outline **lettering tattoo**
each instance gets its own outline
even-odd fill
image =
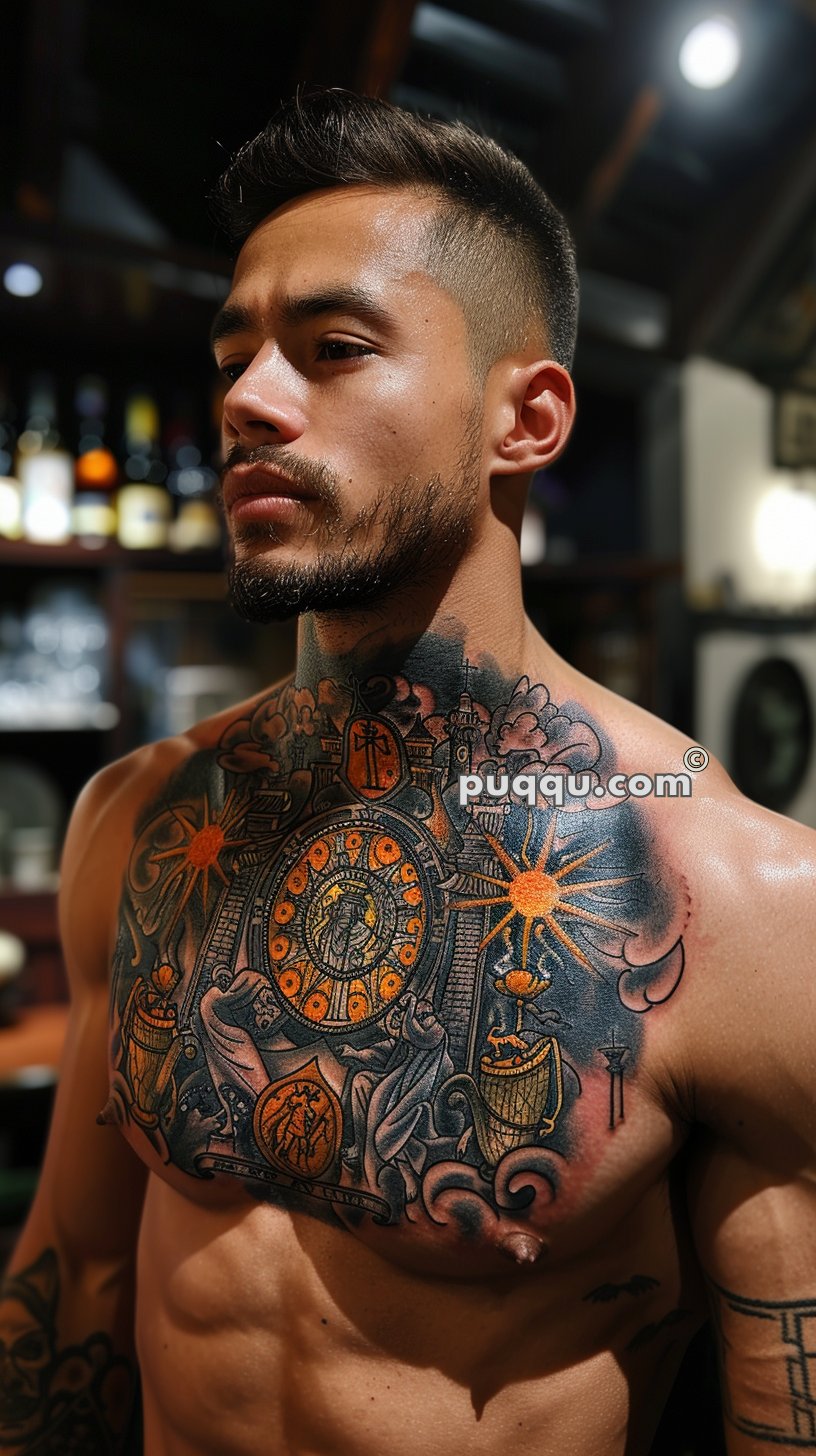
[[[400,672],[371,674],[363,683],[338,671],[306,687],[287,682],[183,766],[139,823],[123,896],[115,967],[112,1099],[105,1114],[141,1130],[159,1156],[193,1178],[232,1175],[261,1196],[349,1226],[365,1218],[451,1226],[470,1237],[522,1208],[531,1222],[558,1196],[560,1171],[578,1156],[574,1112],[582,1097],[597,1093],[599,1127],[612,1137],[624,1114],[623,1081],[636,1077],[645,1014],[674,994],[683,972],[683,939],[669,936],[673,907],[637,804],[581,800],[561,810],[481,800],[458,804],[459,773],[586,772],[599,778],[612,759],[580,711],[553,703],[545,684],[505,678],[490,660],[463,664],[461,644],[424,637]]]
[[[816,1450],[816,1299],[769,1301],[736,1294],[709,1281],[726,1416],[735,1428],[762,1443]],[[750,1380],[745,1377],[746,1369],[752,1372]],[[752,1373],[761,1372],[759,1380]]]
[[[10,1456],[63,1456],[70,1451],[95,1456],[126,1451],[127,1428],[133,1407],[136,1383],[134,1366],[126,1358],[115,1356],[109,1336],[99,1332],[89,1335],[82,1344],[60,1347],[58,1338],[59,1274],[56,1252],[48,1247],[33,1264],[0,1282],[0,1450]]]

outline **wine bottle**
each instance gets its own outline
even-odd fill
[[[22,516],[23,534],[28,540],[46,543],[60,543],[70,539],[74,477],[73,458],[62,445],[57,425],[57,398],[55,380],[51,374],[41,373],[31,378],[28,413],[24,428],[17,441],[17,473],[22,491]]]
[[[118,534],[121,544],[131,549],[159,549],[167,546],[172,512],[171,500],[163,483],[167,474],[159,448],[160,429],[158,408],[152,395],[135,391],[128,398],[125,411],[124,470],[126,481],[119,493]]]
[[[218,476],[211,467],[203,462],[201,450],[198,445],[194,403],[191,397],[178,393],[173,400],[164,435],[164,447],[169,466],[167,487],[178,503],[177,514],[170,531],[170,546],[175,550],[217,549],[221,542],[221,525],[212,499]]]
[[[75,397],[75,411],[77,422],[77,434],[75,472],[75,496],[72,518],[73,535],[83,544],[92,547],[102,546],[117,535],[116,489],[119,479],[119,467],[115,456],[105,442],[108,390],[104,379],[87,374],[78,380]]]
[[[16,432],[15,425],[15,409],[5,378],[0,378],[0,537],[17,540],[22,534],[22,491],[19,481],[14,474],[14,463]]]

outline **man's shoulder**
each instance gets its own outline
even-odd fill
[[[695,779],[690,799],[654,800],[653,819],[666,852],[662,860],[668,879],[682,888],[688,916],[684,934],[687,973],[672,1023],[667,1055],[675,1085],[686,1088],[682,1105],[695,1108],[698,1119],[721,1129],[720,1112],[754,1067],[755,1076],[773,1088],[786,1071],[812,1063],[810,1048],[816,1005],[816,979],[813,975],[813,946],[816,939],[816,834],[812,829],[750,801],[736,787],[713,757]],[[806,1083],[816,1092],[811,1074]]]
[[[700,743],[650,713],[600,688],[592,696],[593,715],[609,736],[611,765],[623,774],[622,792],[641,804],[663,848],[665,860],[691,887],[702,925],[719,937],[776,925],[789,945],[805,924],[816,931],[816,830],[749,800],[734,783],[722,763]]]
[[[89,831],[114,833],[121,826],[123,814],[133,830],[134,820],[187,764],[201,755],[216,755],[227,750],[233,738],[262,714],[266,736],[274,736],[274,704],[286,682],[282,681],[259,691],[250,698],[199,721],[183,732],[142,745],[101,768],[86,784],[77,801],[72,817],[71,830],[79,829],[84,837]]]
[[[748,1097],[747,1082],[766,1087],[761,1096],[780,1107],[790,1083],[811,1098],[816,1092],[812,1071],[812,1029],[816,1015],[816,978],[813,974],[813,946],[816,939],[816,831],[747,799],[734,783],[721,763],[702,746],[656,719],[626,706],[618,716],[607,714],[615,761],[630,775],[686,774],[688,794],[650,794],[639,801],[638,813],[653,848],[652,869],[683,916],[684,975],[682,989],[653,1044],[657,1079],[683,1117],[732,1136],[737,1119],[727,1116],[735,1098]],[[789,1097],[792,1122],[804,1115],[791,1090]],[[773,1139],[768,1127],[761,1134],[766,1153]]]
[[[715,772],[713,783],[697,794],[687,832],[680,846],[692,867],[700,899],[706,913],[705,923],[719,946],[721,964],[744,965],[746,956],[769,966],[784,961],[787,972],[794,974],[811,960],[816,924],[816,831],[757,804],[743,796],[722,771]]]
[[[234,735],[261,714],[267,721],[283,684],[275,684],[246,700],[201,721],[183,733],[140,746],[100,769],[85,785],[73,809],[66,836],[61,867],[60,918],[63,941],[69,963],[74,945],[98,944],[98,963],[109,960],[110,942],[121,885],[141,824],[167,796],[171,785],[184,781],[186,772],[205,782],[208,763],[214,764],[222,757]],[[266,733],[274,733],[274,726],[266,721]]]
[[[162,783],[193,749],[185,736],[144,746],[101,768],[85,785],[74,806],[66,834],[61,863],[59,899],[60,930],[69,978],[75,992],[81,984],[106,979],[114,912],[133,840],[134,825],[143,804],[156,796]]]
[[[160,790],[163,783],[188,759],[196,752],[197,745],[192,733],[185,733],[141,746],[99,769],[84,786],[73,809],[66,839],[63,870],[91,847],[102,843],[109,849],[110,843],[132,831],[134,816],[142,805]]]
[[[591,701],[592,715],[609,738],[611,764],[626,773],[626,792],[662,809],[667,821],[688,826],[697,837],[700,851],[710,850],[721,865],[724,858],[735,871],[739,869],[765,877],[773,857],[791,861],[796,873],[806,874],[816,852],[816,831],[746,798],[722,764],[702,743],[644,709],[602,688],[596,688]],[[679,789],[669,780],[672,775],[683,778]],[[648,785],[639,782],[639,776],[651,779]]]

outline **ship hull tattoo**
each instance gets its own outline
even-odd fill
[[[478,668],[478,697],[469,683],[476,668],[446,646],[444,668],[411,675],[323,678],[314,691],[288,682],[231,725],[214,748],[193,754],[138,824],[123,894],[113,988],[112,1096],[104,1115],[137,1128],[161,1159],[195,1178],[234,1176],[260,1196],[349,1226],[363,1218],[459,1225],[462,1233],[553,1202],[563,1172],[578,1156],[575,1110],[589,1086],[598,1089],[605,1133],[613,1138],[624,1116],[624,1085],[635,1081],[647,1017],[675,994],[683,973],[683,939],[670,933],[674,910],[638,804],[579,801],[560,808],[483,799],[459,805],[459,773],[608,772],[613,767],[594,727],[526,677],[510,682],[486,659]]]

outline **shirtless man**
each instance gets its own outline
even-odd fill
[[[524,170],[489,141],[373,103],[331,92],[293,105],[233,162],[220,194],[239,250],[231,294],[214,327],[214,354],[225,377],[223,499],[232,545],[232,596],[249,619],[301,616],[294,677],[175,739],[146,747],[97,775],[76,806],[65,849],[61,907],[74,1007],[45,1169],[2,1302],[2,1451],[119,1451],[138,1359],[147,1456],[466,1456],[638,1456],[646,1451],[686,1342],[710,1309],[720,1344],[729,1456],[816,1449],[816,1133],[814,835],[742,799],[723,771],[677,732],[585,679],[557,657],[523,614],[517,542],[528,481],[562,452],[573,422],[574,264],[562,222]],[[231,1012],[241,1064],[231,1076],[228,1038],[213,1056],[203,1002],[243,976],[253,994]],[[344,899],[354,906],[355,956],[329,950]],[[687,794],[643,796],[644,776],[686,773]]]

